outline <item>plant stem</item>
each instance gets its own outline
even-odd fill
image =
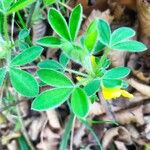
[[[99,150],[103,150],[102,145],[100,142],[100,139],[99,139],[94,131],[90,126],[85,120],[80,120],[91,133],[93,137],[97,143],[99,147]]]
[[[86,120],[88,123],[93,124],[113,124],[118,126],[119,124],[115,121],[111,121],[105,120],[107,121],[101,120]]]
[[[20,23],[23,29],[27,29],[27,27],[22,17],[18,11],[17,14],[17,15]],[[30,45],[32,45],[32,42],[30,36],[28,35],[26,41],[27,39],[27,43]],[[20,28],[21,30],[21,27]]]
[[[100,93],[99,91],[98,95],[101,103],[105,109],[106,111],[106,113],[110,120],[114,120],[115,122],[115,119],[116,121],[115,116],[112,111],[110,106],[104,98],[101,91]]]
[[[3,30],[4,28],[4,33],[5,39],[7,43],[8,44],[9,44],[9,40],[8,29],[7,16],[8,15],[4,15],[4,26]]]
[[[19,21],[22,26],[22,28],[26,28],[26,25],[22,17],[18,11],[17,14]]]
[[[20,122],[23,135],[25,138],[27,143],[31,150],[35,150],[35,149],[30,140],[27,132],[22,118],[19,106],[17,105],[16,104],[16,108],[19,121]]]
[[[71,113],[69,119],[66,124],[65,127],[64,134],[63,134],[59,149],[60,150],[66,150],[67,148],[68,142],[70,135],[71,129],[72,123],[73,125],[74,117],[75,117],[73,113]]]
[[[30,28],[32,20],[33,15],[36,7],[36,2],[32,3],[34,4],[31,4],[29,15],[26,23],[27,28]]]
[[[67,68],[65,68],[65,72],[66,71],[70,73],[76,74],[84,77],[88,77],[88,75],[74,70]]]
[[[11,40],[14,46],[15,43],[14,40],[14,34],[13,36],[14,32],[14,27],[15,17],[15,13],[13,13],[12,16],[11,29]],[[13,49],[15,53],[16,51],[15,46]],[[13,1],[16,2],[16,1],[17,0]]]
[[[75,125],[76,117],[74,117],[72,125],[72,130],[70,140],[70,150],[73,150],[73,141],[74,131]]]

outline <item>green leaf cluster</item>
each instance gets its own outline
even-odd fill
[[[60,56],[59,61],[51,60],[44,60],[38,64],[39,69],[37,72],[37,74],[43,83],[52,87],[51,89],[43,92],[39,95],[35,99],[32,104],[32,109],[40,111],[55,108],[67,101],[70,108],[77,117],[82,118],[86,117],[88,114],[91,102],[92,104],[97,98],[96,93],[100,91],[103,86],[109,88],[113,88],[117,87],[122,88],[126,88],[128,85],[124,78],[129,75],[131,69],[124,67],[119,67],[108,69],[110,65],[111,61],[107,58],[107,54],[112,50],[117,50],[133,52],[138,52],[143,51],[147,49],[145,45],[139,42],[130,39],[135,35],[135,31],[128,27],[122,27],[112,32],[109,25],[105,20],[99,19],[94,20],[90,23],[85,32],[80,38],[80,42],[76,41],[78,36],[82,21],[82,7],[79,3],[72,11],[70,15],[68,23],[63,16],[59,11],[54,8],[50,8],[48,15],[48,21],[51,27],[56,33],[58,35],[57,37],[51,36],[47,36],[39,39],[36,43],[42,46],[53,48],[59,48],[63,51]],[[70,60],[80,64],[85,70],[85,74],[70,69],[67,69],[67,65]],[[75,84],[64,74],[67,70],[71,71],[71,73],[83,75],[83,78]],[[94,60],[91,60],[91,56],[101,51],[102,49],[104,53],[101,58],[95,56]]]
[[[121,27],[115,30],[111,33],[111,30],[109,24],[105,20],[101,20],[101,18],[98,22],[98,26],[99,38],[100,42],[106,46],[110,49],[122,51],[135,52],[140,52],[145,50],[148,48],[142,43],[137,41],[131,40],[129,39],[135,35],[135,31],[132,29],[128,27]]]
[[[6,74],[9,74],[10,80],[12,85],[18,93],[19,93],[24,96],[30,97],[34,97],[38,95],[39,91],[39,88],[38,83],[34,77],[29,73],[21,69],[21,66],[25,65],[32,62],[33,61],[38,58],[41,54],[43,50],[43,48],[39,46],[33,46],[23,51],[13,58],[8,65],[2,68],[0,68],[0,85],[2,85],[5,78]]]
[[[82,22],[83,16],[83,7],[79,4],[73,9],[67,22],[62,14],[56,8],[50,8],[48,15],[48,21],[51,27],[58,36],[44,36],[35,43],[40,46],[32,46],[27,41],[29,34],[29,30],[25,28],[20,31],[17,42],[20,51],[14,58],[12,54],[6,61],[6,65],[0,68],[0,86],[2,86],[7,74],[9,78],[12,86],[19,93],[24,96],[31,97],[35,97],[35,98],[32,104],[32,109],[40,111],[56,108],[65,102],[67,102],[72,112],[79,118],[84,118],[88,115],[90,108],[90,104],[97,100],[97,93],[104,87],[109,88],[113,88],[117,87],[122,88],[127,88],[128,85],[124,78],[128,76],[130,72],[130,69],[125,67],[119,67],[108,69],[111,63],[107,56],[111,50],[115,50],[133,52],[140,52],[147,49],[145,45],[140,42],[132,40],[131,39],[135,34],[134,30],[128,27],[122,27],[112,32],[108,23],[108,22],[102,19],[97,19],[90,22],[84,34],[77,39]],[[61,49],[61,53],[58,61],[50,59],[40,61],[37,65],[38,70],[35,75],[31,75],[31,73],[27,72],[25,68],[40,56],[43,50],[42,46]],[[15,4],[13,0],[0,0],[0,13],[6,17],[11,14],[17,12],[36,0],[18,0]],[[70,59],[82,66],[84,70],[83,72],[71,69],[68,68]],[[70,78],[66,76],[66,72],[74,74],[78,79],[78,81],[73,82]],[[49,86],[48,90],[44,91],[39,94],[39,84],[42,86]],[[44,0],[44,5],[49,5],[54,4],[57,0]],[[100,57],[94,57],[94,55],[100,52],[101,50],[104,54]],[[1,53],[2,57],[2,58],[6,55]]]

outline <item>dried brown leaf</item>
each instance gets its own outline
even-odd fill
[[[8,150],[19,150],[19,148],[16,140],[12,140],[7,146]]]
[[[150,27],[149,29],[150,25],[150,3],[148,1],[138,0],[137,0],[137,4],[138,18],[140,25],[139,23],[140,32],[142,36],[150,37]]]
[[[119,141],[116,141],[114,142],[117,148],[117,150],[128,150],[124,143]]]
[[[60,135],[51,131],[50,128],[46,127],[43,131],[42,129],[41,135],[42,133],[43,137],[41,137],[41,141],[40,142],[37,146],[38,149],[43,150],[57,150],[58,144],[60,142],[58,142],[60,138]]]
[[[128,78],[128,83],[134,88],[142,94],[147,96],[150,97],[150,86],[149,86],[145,84],[143,84],[139,82],[132,78],[130,78],[129,80]]]
[[[50,110],[46,111],[46,113],[48,118],[49,124],[53,129],[56,129],[60,130],[61,128],[61,126],[59,120],[58,115],[56,111],[57,110]]]
[[[114,128],[112,128],[110,129],[105,132],[102,142],[103,148],[105,150],[107,150],[111,144],[114,140],[115,138],[115,140],[123,142],[127,144],[131,144],[132,142],[130,133],[125,127],[121,126],[118,127]]]
[[[91,22],[92,21],[95,19],[106,19],[110,24],[113,20],[113,16],[111,16],[110,11],[109,9],[108,9],[103,12],[99,11],[101,10],[96,10],[94,9],[86,20],[82,27],[80,34],[83,34],[86,30],[88,26]]]
[[[46,23],[45,25],[44,21],[41,20],[37,22],[32,26],[32,28],[33,32],[32,30],[33,34],[32,37],[32,41],[35,42],[40,38],[44,36],[46,32]]]
[[[144,123],[143,109],[143,105],[140,105],[142,106],[138,106],[130,109],[121,110],[116,112],[115,115],[116,121],[119,122],[119,123],[124,125],[127,124],[135,123],[139,125],[143,125]],[[109,120],[109,119],[108,117],[104,115],[105,116],[101,116],[100,119],[105,120]]]

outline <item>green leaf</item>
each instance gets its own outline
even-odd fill
[[[49,23],[55,32],[61,37],[67,40],[70,40],[70,35],[67,23],[66,21],[60,12],[53,8],[51,8],[48,13],[48,19]]]
[[[90,104],[90,100],[87,95],[85,91],[82,89],[78,87],[78,88],[75,89],[72,94],[71,99],[71,106],[72,110],[75,114],[77,117],[82,118],[86,117],[88,115]]]
[[[100,88],[100,80],[94,79],[96,80],[93,80],[87,84],[84,88],[84,89],[89,97],[90,96],[91,96],[95,94]]]
[[[43,48],[39,46],[33,46],[23,51],[18,55],[14,58],[13,59],[11,62],[11,65],[14,66],[19,66],[24,65],[30,63],[34,60],[38,58],[41,54],[43,50]]]
[[[103,79],[102,82],[103,86],[107,88],[116,88],[117,87],[121,88],[123,83],[122,84],[122,80],[116,79]]]
[[[69,58],[67,57],[65,53],[61,52],[61,54],[59,58],[59,60],[60,64],[64,67],[66,67],[69,62]]]
[[[70,34],[73,41],[75,40],[77,36],[81,25],[82,19],[82,15],[83,9],[82,11],[82,7],[80,4],[76,6],[73,10],[70,16],[69,23]]]
[[[130,41],[125,41],[117,44],[111,47],[112,49],[117,50],[123,51],[134,52],[139,52],[147,50],[147,48],[143,43],[136,41],[132,41],[134,40]]]
[[[88,49],[89,53],[93,52],[94,49],[96,45],[98,36],[97,25],[97,20],[95,20],[92,22],[91,23],[87,29],[84,40],[84,44],[87,49]]]
[[[98,22],[98,29],[99,35],[99,39],[101,43],[108,46],[110,42],[111,30],[109,25],[108,22],[107,22],[104,20],[100,19]]]
[[[38,92],[39,94],[39,89],[37,81],[35,80],[33,76],[26,72],[27,71],[20,70],[16,68],[11,67],[9,71],[10,75],[10,78],[12,86],[14,87],[17,92],[24,96],[30,97],[34,97],[37,96]]]
[[[8,15],[18,11],[22,9],[35,1],[36,0],[19,0],[11,6],[7,13]]]
[[[6,68],[0,68],[0,85],[1,87],[5,78],[7,70],[6,72]]]
[[[99,42],[101,41],[97,41],[94,51],[94,54],[96,54],[103,50],[105,47],[106,46],[101,43]]]
[[[115,67],[117,68],[113,68],[107,71],[103,77],[105,79],[118,79],[123,78],[129,75],[130,71],[130,69],[126,67]]]
[[[87,55],[87,51],[79,46],[71,43],[69,42],[64,42],[62,45],[62,49],[63,51],[69,59],[71,59],[77,63],[82,64],[84,60]]]
[[[32,108],[33,110],[42,111],[58,107],[59,106],[66,101],[69,97],[72,91],[72,88],[56,88],[54,89],[53,89],[45,91],[38,96],[33,102],[32,104]]]
[[[63,66],[55,60],[45,60],[43,61],[39,63],[38,62],[38,67],[42,69],[50,69],[62,71],[63,70]]]
[[[8,12],[7,11],[10,7],[14,0],[1,0],[0,3],[0,10],[1,8],[4,12]]]
[[[61,40],[59,38],[51,36],[48,36],[44,37],[38,40],[37,41],[36,43],[40,45],[52,48],[57,48],[61,47]]]
[[[117,29],[112,33],[111,38],[111,45],[114,45],[128,39],[134,36],[135,35],[135,31],[133,29],[126,27],[122,27]]]
[[[28,29],[22,29],[19,33],[19,40],[23,40],[27,37],[28,37],[30,32],[29,31]]]
[[[43,0],[45,5],[51,5],[57,2],[59,0]]]
[[[37,73],[41,80],[42,81],[48,84],[49,85],[56,87],[72,87],[73,85],[72,81],[62,73],[59,72],[54,70],[46,69],[39,69]]]
[[[18,46],[20,51],[24,51],[25,50],[28,48],[29,48],[29,46],[26,42],[22,41],[18,41]]]

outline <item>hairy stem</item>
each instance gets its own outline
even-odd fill
[[[74,70],[67,68],[65,68],[65,72],[66,71],[70,73],[76,74],[80,76],[87,77],[88,75]]]
[[[8,44],[9,44],[9,40],[8,27],[7,19],[7,15],[4,15],[4,26],[3,30],[4,28],[4,33],[5,39],[7,43]]]

